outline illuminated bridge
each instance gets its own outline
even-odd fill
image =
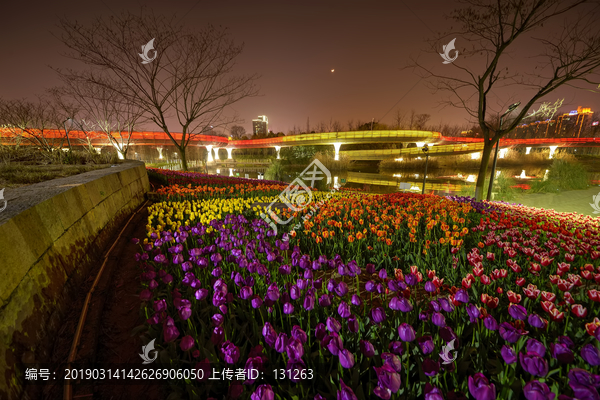
[[[335,158],[339,159],[340,154],[348,156],[352,160],[379,160],[423,155],[422,148],[425,143],[429,144],[429,156],[476,153],[483,151],[483,138],[444,137],[438,132],[410,130],[384,130],[382,131],[361,131],[318,133],[250,140],[232,140],[221,136],[199,135],[195,134],[190,136],[190,146],[206,147],[209,152],[209,162],[214,160],[212,154],[218,159],[218,150],[223,147],[228,153],[228,159],[232,159],[232,152],[236,149],[261,148],[274,148],[279,156],[279,150],[283,147],[310,145],[332,145],[335,150]],[[515,147],[529,148],[538,147],[549,147],[552,154],[557,147],[591,147],[600,146],[600,138],[543,138],[539,139],[500,139],[500,148]],[[165,132],[132,132],[130,146],[144,146],[155,147],[162,156],[162,147],[174,145]],[[104,134],[97,132],[69,131],[69,137],[76,146],[88,145],[98,148],[115,145]],[[64,130],[47,130],[40,134],[21,134],[24,139],[20,144],[40,146],[39,141],[43,140],[54,146],[59,145],[66,146],[66,136]],[[360,144],[362,143],[402,143],[404,148],[397,149],[339,151],[342,144]],[[15,144],[15,134],[8,129],[0,129],[0,144]],[[113,138],[120,143],[127,140],[118,133],[112,133]],[[182,133],[171,133],[175,140],[181,141]]]

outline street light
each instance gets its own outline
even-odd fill
[[[422,146],[422,151],[425,153],[426,157],[425,171],[423,181],[423,185],[422,194],[426,193],[425,192],[425,188],[426,180],[428,165],[429,149],[427,144],[424,144],[423,148]]]
[[[493,184],[495,177],[495,173],[496,167],[499,148],[499,138],[496,144],[494,157],[492,169],[490,177],[490,181],[487,196],[487,200],[490,201],[492,192]],[[515,110],[521,103],[517,102],[509,106],[507,110],[500,118],[499,132],[502,129],[503,119],[506,115]]]
[[[69,121],[74,121],[70,118],[67,118],[64,122],[63,120],[63,125],[65,129],[66,134],[69,148],[69,151],[71,154],[72,150],[69,136],[69,132],[66,127],[66,122]]]

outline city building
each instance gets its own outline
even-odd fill
[[[253,129],[253,134],[257,135],[262,134],[266,135],[268,132],[268,120],[267,116],[263,115],[264,116],[260,116],[256,119],[252,119]]]
[[[517,138],[521,139],[534,138],[577,138],[589,136],[596,136],[597,133],[595,128],[598,124],[594,125],[593,117],[593,113],[590,108],[584,108],[580,106],[575,110],[558,116],[554,119],[550,119],[542,121],[537,121],[527,124],[520,125],[512,132],[507,136],[510,138]]]

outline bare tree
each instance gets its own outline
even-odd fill
[[[348,120],[348,130],[350,131],[354,131],[355,128],[354,121],[355,120],[352,119]]]
[[[340,132],[344,129],[342,124],[337,120],[335,120],[332,125],[332,131],[335,132]]]
[[[230,131],[232,138],[236,140],[240,140],[242,136],[246,135],[246,131],[244,127],[237,125],[235,125],[231,127]]]
[[[414,110],[411,110],[411,112],[409,120],[410,121],[409,125],[409,129],[412,130],[414,129],[416,121],[416,114]]]
[[[60,130],[60,118],[57,114],[57,110],[44,98],[38,96],[37,101],[29,101],[24,99],[16,100],[4,100],[0,101],[0,124],[9,131],[14,141],[17,146],[24,142],[28,142],[40,148],[49,152],[62,148],[66,138]]]
[[[254,84],[257,75],[231,76],[235,60],[244,47],[234,44],[225,29],[209,26],[203,30],[189,31],[177,23],[175,16],[168,18],[144,11],[137,15],[127,12],[119,16],[113,16],[107,21],[99,17],[89,26],[64,18],[60,20],[61,34],[59,38],[69,50],[66,56],[90,66],[91,70],[62,72],[63,76],[73,79],[83,80],[104,87],[129,103],[139,105],[153,122],[169,137],[180,153],[183,169],[188,170],[186,148],[194,136],[205,133],[212,129],[226,126],[239,120],[236,116],[226,117],[224,112],[227,107],[244,98],[258,94]],[[143,63],[138,51],[141,45],[145,59]],[[157,49],[152,51],[153,41],[148,42],[149,37],[156,41]],[[174,134],[172,126],[177,126],[181,133]]]
[[[103,136],[116,149],[122,159],[126,159],[128,151],[132,143],[133,132],[138,125],[142,123],[145,111],[129,98],[119,97],[117,92],[127,90],[123,87],[119,88],[111,87],[109,82],[95,83],[85,79],[78,79],[74,76],[59,74],[65,85],[49,90],[57,104],[64,104],[64,98],[69,99],[76,107],[70,114],[67,107],[62,107],[68,114],[70,119],[74,121],[75,129],[82,129],[87,140],[87,147],[91,152],[96,153],[91,141]]]
[[[575,86],[575,82],[587,83],[597,89],[599,82],[597,72],[600,62],[600,32],[597,28],[598,3],[585,0],[508,0],[504,1],[480,0],[465,0],[466,6],[453,12],[451,17],[460,27],[458,34],[462,43],[470,43],[470,48],[461,49],[460,58],[444,68],[444,72],[456,72],[452,75],[438,74],[415,60],[411,64],[426,78],[432,89],[450,92],[450,97],[445,104],[466,110],[468,114],[478,122],[484,141],[484,146],[475,194],[477,200],[482,198],[486,173],[492,151],[497,142],[520,123],[534,104],[564,84],[579,89],[589,89]],[[539,44],[536,48],[541,50],[539,54],[530,56],[541,61],[536,66],[527,71],[519,71],[520,64],[509,64],[510,52],[516,43],[525,39],[536,40]],[[524,99],[520,108],[500,128],[498,123],[494,123],[507,107],[519,99]],[[512,85],[523,89],[518,95],[503,95],[501,88]],[[432,41],[432,51],[439,52],[440,37]],[[553,34],[543,31],[544,24],[553,26]],[[539,31],[537,38],[532,35],[533,31]]]
[[[404,126],[405,114],[402,114],[400,109],[397,109],[394,118],[394,125],[395,129],[399,129],[397,130],[403,129]]]
[[[430,120],[431,116],[430,114],[417,114],[415,118],[415,129],[420,130],[424,130],[426,127],[427,122]]]

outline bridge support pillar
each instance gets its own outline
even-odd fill
[[[526,155],[529,155],[532,147],[526,147]]]
[[[335,151],[335,158],[334,158],[337,162],[339,159],[339,151],[342,144],[343,143],[336,142],[338,143],[333,143],[333,144]]]
[[[213,156],[212,155],[212,151],[213,145],[208,145],[206,146],[205,146],[208,152],[208,156],[207,163],[211,163],[214,162]]]
[[[275,146],[275,149],[277,153],[277,159],[280,159],[280,154],[281,146]]]
[[[229,147],[228,147],[226,149],[228,153],[228,160],[234,159],[232,158],[232,154],[233,148]]]
[[[163,147],[157,147],[157,151],[159,152],[159,160],[162,160],[163,158],[163,153],[162,155]]]
[[[508,149],[507,148],[503,149],[500,149],[499,152],[499,158],[503,159],[503,157],[504,159],[506,155],[508,151]]]
[[[556,150],[558,146],[550,146],[550,150],[549,159],[552,159],[553,157],[553,155]]]
[[[214,153],[214,157],[215,161],[218,161],[219,160],[219,156],[218,153],[219,149],[218,147],[213,149],[215,154]]]

